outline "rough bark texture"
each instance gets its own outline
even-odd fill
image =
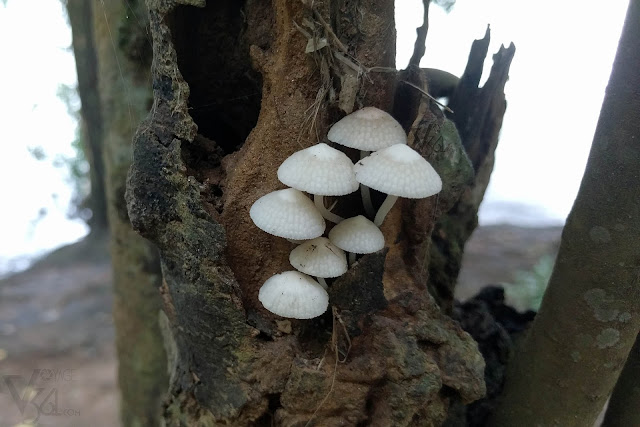
[[[166,318],[163,322],[171,369],[171,390],[163,411],[166,425],[363,425],[440,425],[452,398],[470,402],[484,395],[484,363],[472,338],[441,312],[426,288],[430,236],[437,213],[434,199],[398,202],[381,227],[388,245],[382,252],[364,256],[343,276],[331,283],[330,296],[333,308],[323,316],[309,321],[283,320],[265,311],[257,300],[258,289],[272,274],[291,269],[287,259],[293,244],[258,230],[249,218],[249,208],[258,197],[281,187],[275,170],[288,155],[323,138],[329,126],[351,108],[370,104],[390,111],[394,98],[395,74],[370,71],[370,67],[393,67],[395,54],[392,0],[317,3],[313,11],[306,2],[280,0],[236,2],[170,1],[148,0],[154,56],[152,71],[154,98],[152,113],[138,130],[134,142],[134,161],[128,178],[127,203],[133,227],[159,247],[162,259]],[[440,111],[424,100],[402,118],[413,126],[409,142],[433,163],[469,165],[459,143],[439,154],[425,140],[423,121],[444,121]],[[231,75],[246,104],[230,119],[228,109],[193,112],[191,101],[234,106],[225,77]],[[356,215],[363,210],[358,196],[340,199],[337,210],[340,215]],[[331,46],[305,54],[309,36],[327,38]],[[460,191],[451,186],[445,196],[454,203]],[[206,123],[212,122],[232,131],[218,132]],[[261,95],[248,96],[257,87]]]
[[[638,380],[640,377],[640,336],[639,334],[629,355],[611,396],[602,426],[605,427],[620,427],[640,425],[640,384]]]
[[[453,318],[459,321],[464,330],[470,333],[477,342],[486,364],[485,373],[485,379],[487,390],[486,396],[468,405],[458,403],[450,406],[447,420],[443,426],[448,427],[484,427],[495,408],[503,389],[505,375],[508,362],[514,347],[514,342],[518,341],[531,323],[535,316],[535,312],[531,311],[520,313],[504,303],[504,288],[496,286],[487,286],[481,290],[479,294],[464,303],[457,303],[452,314]]]
[[[493,419],[493,425],[548,426],[581,426],[592,425],[611,392],[640,329],[640,260],[637,253],[640,236],[640,92],[640,0],[631,0],[583,180],[575,203],[565,225],[555,267],[539,312],[525,341],[511,363],[504,392],[504,399]]]
[[[98,68],[93,29],[93,3],[82,0],[68,0],[66,6],[72,31],[72,42],[78,79],[78,91],[82,105],[81,109],[83,142],[83,149],[90,167],[90,176],[91,190],[87,206],[93,211],[89,223],[92,232],[106,230],[108,225],[105,186],[104,182],[105,178],[103,157],[102,153],[103,145],[103,122],[98,85]]]
[[[512,43],[508,48],[502,47],[493,57],[494,63],[487,81],[480,89],[479,84],[490,40],[490,33],[488,28],[485,37],[473,43],[465,72],[453,89],[451,76],[441,72],[425,72],[426,77],[439,96],[450,96],[448,106],[454,111],[448,115],[455,125],[450,132],[444,132],[443,136],[450,135],[457,127],[464,149],[469,157],[475,174],[470,183],[463,180],[464,190],[460,198],[437,222],[432,238],[429,289],[445,312],[450,313],[453,307],[453,294],[458,275],[460,271],[464,246],[478,224],[477,213],[487,187],[494,164],[494,156],[506,107],[504,87],[508,79],[509,68],[515,52],[515,47]]]
[[[106,183],[111,240],[111,255],[114,274],[114,319],[116,331],[116,343],[119,362],[118,379],[121,392],[121,418],[124,426],[143,426],[158,425],[162,397],[168,388],[166,361],[158,321],[161,299],[158,290],[161,284],[160,265],[156,249],[133,231],[128,216],[124,199],[127,171],[131,163],[132,139],[135,127],[148,111],[151,101],[149,68],[151,56],[144,5],[136,1],[120,2],[105,1],[96,3],[92,22],[95,27],[99,82],[104,122],[104,156],[106,167]]]

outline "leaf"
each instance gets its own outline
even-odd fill
[[[327,46],[329,44],[328,43],[326,38],[310,38],[305,49],[305,53],[309,53],[317,51]]]

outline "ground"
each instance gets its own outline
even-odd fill
[[[55,251],[26,271],[0,281],[0,427],[13,427],[40,415],[36,425],[111,427],[118,425],[116,370],[112,313],[111,274],[106,239],[98,236]],[[561,228],[529,228],[502,225],[478,228],[468,243],[458,293],[459,298],[467,299],[484,285],[511,281],[516,270],[530,270],[543,255],[555,252],[560,236]],[[30,404],[29,393],[34,396]]]
[[[37,425],[77,427],[91,425],[95,427],[112,427],[117,425],[117,391],[115,377],[116,368],[113,323],[111,319],[112,298],[111,289],[111,271],[105,237],[72,245],[55,251],[28,270],[10,277],[0,282],[0,427],[12,427],[41,413]],[[19,407],[20,400],[28,401],[28,386],[33,374],[32,390],[43,389],[33,400],[41,409],[32,404],[25,404],[23,416]],[[46,415],[56,411],[62,415]],[[52,410],[57,399],[57,411]]]

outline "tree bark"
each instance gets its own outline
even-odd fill
[[[640,385],[638,380],[640,377],[640,334],[638,336],[615,386],[610,399],[602,427],[618,427],[635,426],[640,425]]]
[[[583,180],[576,200],[565,226],[554,270],[539,312],[527,337],[511,364],[505,385],[504,398],[493,419],[493,425],[545,426],[558,425],[570,427],[592,425],[611,392],[640,329],[640,262],[638,256],[638,243],[640,239],[640,96],[640,0],[631,0]]]
[[[104,164],[102,152],[103,146],[103,122],[98,85],[98,70],[93,29],[93,3],[82,0],[67,0],[66,5],[72,31],[72,42],[78,79],[78,91],[81,102],[82,131],[84,152],[90,167],[89,171],[91,188],[89,196],[88,205],[92,213],[89,223],[92,232],[104,232],[108,226],[106,201]]]
[[[95,2],[92,22],[95,31],[101,110],[104,121],[104,156],[106,168],[106,185],[115,299],[113,311],[116,334],[116,345],[118,357],[118,378],[121,395],[120,409],[123,426],[151,426],[160,424],[161,399],[168,388],[167,365],[158,320],[161,303],[160,293],[161,279],[159,258],[155,247],[135,233],[131,227],[124,198],[127,171],[131,162],[133,133],[136,125],[147,113],[152,100],[149,69],[151,56],[145,7],[139,2],[130,0],[126,2]]]
[[[398,202],[381,227],[387,243],[383,251],[360,258],[350,271],[330,284],[331,311],[309,322],[278,318],[265,310],[257,300],[258,288],[273,274],[291,269],[287,260],[292,244],[258,230],[248,216],[250,205],[261,196],[280,187],[275,170],[288,155],[323,138],[329,126],[352,109],[371,105],[390,111],[395,95],[396,73],[372,71],[375,66],[387,71],[394,66],[395,44],[392,0],[306,2],[279,0],[238,2],[229,0],[215,2],[148,0],[154,56],[153,66],[154,108],[137,132],[127,190],[128,212],[134,228],[157,245],[162,258],[166,319],[165,338],[171,369],[171,390],[163,408],[166,425],[361,425],[439,425],[444,421],[447,405],[453,397],[468,402],[484,395],[483,362],[473,339],[441,312],[425,288],[430,236],[437,213],[434,199]],[[424,99],[404,114],[403,121],[412,124],[409,143],[430,160],[438,158],[432,146],[421,140],[421,114],[443,122],[442,112]],[[363,210],[358,195],[340,199],[336,213],[352,217]],[[310,37],[328,40],[329,47],[304,53]],[[459,189],[448,189],[450,200],[459,197]]]

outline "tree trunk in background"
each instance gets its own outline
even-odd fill
[[[484,395],[484,363],[472,338],[442,312],[427,291],[430,236],[438,216],[456,203],[464,186],[447,184],[438,198],[398,201],[381,227],[387,243],[383,251],[361,257],[345,275],[333,281],[329,290],[332,307],[325,315],[309,321],[278,318],[265,310],[257,300],[258,288],[273,274],[291,269],[287,258],[294,245],[258,230],[249,218],[249,207],[258,197],[284,186],[277,181],[276,168],[293,152],[323,140],[330,125],[357,107],[374,106],[393,112],[408,130],[409,144],[422,153],[450,184],[472,170],[456,131],[440,138],[444,128],[452,126],[435,105],[416,91],[395,91],[403,75],[393,71],[395,52],[393,0],[303,2],[286,0],[240,2],[185,0],[148,0],[154,55],[152,71],[154,99],[152,112],[139,128],[134,139],[134,161],[128,178],[127,203],[133,227],[159,247],[162,259],[166,316],[163,320],[172,386],[163,410],[166,425],[318,425],[436,426],[443,422],[451,400],[473,401]],[[352,216],[363,212],[359,193],[340,199],[335,211],[342,216]],[[327,40],[328,46],[315,51],[313,40]],[[346,150],[354,160],[359,154]]]
[[[114,273],[114,319],[116,331],[116,344],[119,362],[118,376],[121,393],[121,417],[124,426],[154,426],[160,423],[160,402],[168,387],[166,360],[158,320],[161,301],[159,290],[161,283],[160,265],[156,249],[132,230],[124,201],[126,176],[132,157],[132,139],[135,127],[147,113],[151,104],[151,82],[149,73],[151,57],[147,15],[144,5],[137,1],[129,0],[125,2],[115,1],[90,2],[95,6],[92,21],[95,29],[101,108],[104,124],[104,156],[106,168],[106,184],[111,241],[111,255]]]
[[[640,426],[640,336],[639,334],[629,355],[611,396],[602,427],[615,427]]]
[[[640,237],[640,67],[640,0],[631,0],[585,173],[576,201],[566,223],[554,270],[539,312],[525,341],[510,366],[504,393],[504,399],[493,420],[495,426],[536,426],[540,425],[579,426],[592,425],[612,390],[640,329],[640,261],[638,257],[638,244]],[[630,382],[637,384],[637,378],[621,378],[621,387]]]
[[[103,145],[103,123],[98,86],[98,77],[97,62],[93,28],[93,2],[82,0],[67,0],[66,6],[72,31],[72,42],[78,79],[78,91],[81,101],[81,115],[82,119],[81,128],[84,152],[90,167],[90,175],[91,191],[89,195],[88,206],[92,212],[92,217],[88,223],[92,232],[105,231],[108,227],[105,184],[104,162],[102,153]]]

